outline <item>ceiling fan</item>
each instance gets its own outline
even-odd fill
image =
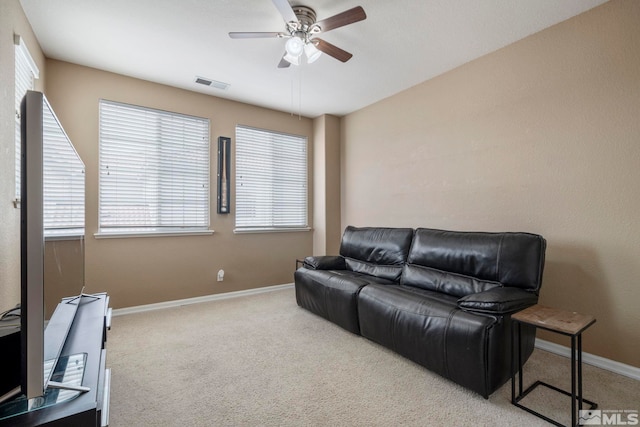
[[[366,19],[366,15],[362,7],[358,6],[323,20],[316,21],[316,13],[312,8],[305,6],[291,6],[287,0],[272,0],[282,16],[286,24],[286,30],[282,32],[230,32],[229,36],[234,39],[257,38],[288,38],[285,47],[285,52],[278,66],[280,68],[286,68],[292,64],[299,65],[304,55],[309,64],[320,58],[321,52],[346,63],[354,55],[318,37],[322,33]]]

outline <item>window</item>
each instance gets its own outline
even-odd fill
[[[101,100],[99,117],[99,221],[100,233],[129,233],[133,234],[154,233],[195,232],[208,230],[209,224],[209,124],[208,119]]]
[[[84,165],[54,114],[46,101],[43,106],[43,219],[45,236],[50,237],[84,235],[85,217],[85,194]]]
[[[39,70],[22,39],[19,35],[14,35],[15,53],[15,150],[15,205],[19,207],[21,192],[21,121],[20,116],[21,106],[21,102],[27,91],[34,89],[34,80],[39,78]]]
[[[307,138],[240,126],[236,126],[236,231],[300,229],[308,227],[307,214]]]

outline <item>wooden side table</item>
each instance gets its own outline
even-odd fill
[[[557,426],[563,426],[560,423],[521,404],[520,401],[535,388],[541,385],[571,397],[572,426],[577,426],[577,412],[583,408],[583,402],[591,405],[590,409],[597,409],[596,403],[583,398],[582,389],[582,333],[597,320],[592,316],[553,308],[537,304],[514,314],[511,318],[513,320],[512,329],[511,355],[512,359],[511,398],[513,404]],[[523,382],[521,340],[521,324],[529,325],[571,337],[571,393],[541,381],[536,381],[523,392]],[[518,372],[518,394],[516,397],[516,372]]]

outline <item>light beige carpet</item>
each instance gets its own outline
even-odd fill
[[[108,337],[108,364],[112,369],[111,426],[510,426],[536,426],[549,424],[510,404],[510,383],[506,384],[487,400],[359,336],[350,333],[296,305],[293,288],[261,294],[116,317]],[[602,409],[640,409],[640,382],[590,366],[584,365],[585,397],[596,401]],[[525,385],[540,379],[569,389],[569,362],[567,358],[536,350],[524,369]],[[540,387],[522,402],[566,424],[570,423],[570,398]]]

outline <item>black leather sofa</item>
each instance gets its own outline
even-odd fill
[[[511,314],[537,302],[543,273],[546,242],[541,236],[527,233],[458,232],[420,228],[356,228],[349,225],[343,234],[339,256],[307,257],[295,274],[295,291],[298,305],[341,326],[345,329],[374,341],[487,398],[510,378]],[[523,361],[527,360],[533,350],[536,329],[523,327],[522,334]]]

